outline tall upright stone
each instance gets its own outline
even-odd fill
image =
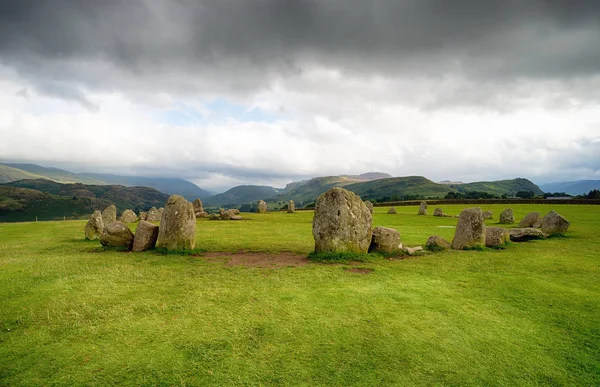
[[[499,220],[500,225],[501,224],[513,224],[514,222],[514,217],[512,209],[504,209],[500,215]]]
[[[104,224],[101,212],[97,209],[90,217],[86,225],[85,230],[85,238],[89,240],[94,240],[100,238],[101,235],[104,229]]]
[[[565,233],[570,225],[570,222],[566,219],[553,210],[544,217],[541,226],[542,232],[547,236],[557,235],[561,235]]]
[[[153,224],[147,221],[141,220],[138,225],[134,237],[132,251],[136,252],[140,252],[148,250],[154,248],[156,244],[158,236],[159,230],[159,226]]]
[[[418,215],[427,215],[427,203],[425,201],[421,201],[420,206],[418,213]]]
[[[486,236],[485,229],[485,225],[482,212],[480,208],[469,208],[462,211],[459,217],[456,228],[454,238],[452,242],[452,248],[457,250],[479,248],[485,247],[485,242]]]
[[[204,211],[203,206],[202,200],[200,198],[196,198],[193,203],[194,211],[195,213]]]
[[[110,205],[104,209],[102,213],[103,222],[105,226],[112,222],[115,222],[117,219],[117,210],[115,205]]]
[[[313,221],[313,236],[315,240],[315,252],[319,253],[326,252],[343,252],[366,253],[369,248],[372,237],[372,215],[362,200],[354,193],[339,187],[335,187],[319,196],[316,203]]]
[[[146,219],[146,220],[151,222],[154,221],[160,221],[161,218],[160,217],[158,211],[155,207],[153,207],[147,212]]]
[[[289,213],[294,213],[295,211],[295,204],[293,200],[289,200],[287,211]]]
[[[165,248],[169,250],[189,250],[195,248],[195,242],[196,220],[193,205],[180,195],[172,195],[168,199],[162,216],[160,222],[160,226],[156,246],[159,248]]]
[[[138,217],[133,210],[129,209],[126,209],[122,214],[120,219],[123,223],[127,224],[132,223],[138,221]]]
[[[257,212],[260,213],[266,213],[267,211],[267,205],[265,201],[261,200],[259,200],[257,206]]]
[[[372,215],[374,211],[374,207],[372,203],[372,202],[367,200],[367,201],[364,202],[367,207],[369,210]]]

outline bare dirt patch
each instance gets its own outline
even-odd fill
[[[348,272],[356,273],[361,274],[369,274],[373,272],[374,271],[373,269],[365,268],[351,268],[347,269],[344,269]]]
[[[302,266],[306,265],[310,262],[306,256],[297,254],[289,253],[272,254],[266,253],[242,252],[233,253],[217,252],[210,252],[202,254],[203,257],[209,260],[222,262],[227,266],[242,266],[249,267],[272,268],[278,268],[294,266]]]

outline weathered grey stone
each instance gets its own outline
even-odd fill
[[[238,215],[233,215],[229,218],[232,220],[241,220],[243,219],[242,216]]]
[[[140,212],[139,217],[138,215],[138,219],[139,221],[143,220],[147,220],[147,212]]]
[[[454,238],[452,242],[452,248],[457,250],[466,249],[481,248],[485,246],[485,224],[483,218],[482,212],[480,208],[469,208],[462,211],[459,217],[456,228]]]
[[[129,209],[127,209],[122,213],[120,221],[121,220],[124,224],[132,223],[136,222],[138,219],[138,217],[133,210]]]
[[[267,211],[267,205],[265,201],[261,200],[259,200],[257,204],[257,212],[260,213],[266,213]]]
[[[159,226],[153,224],[147,221],[143,220],[138,224],[134,238],[132,251],[137,252],[145,251],[154,248],[156,244],[158,236],[159,230]]]
[[[390,207],[388,211],[387,210],[387,214],[397,214],[396,208],[394,207]]]
[[[423,251],[423,250],[422,246],[416,246],[412,248],[411,247],[403,246],[402,249],[404,251],[410,255],[414,255],[418,252]]]
[[[315,241],[315,252],[345,252],[366,253],[371,243],[372,231],[372,216],[365,204],[356,194],[339,187],[335,187],[321,195],[316,202],[313,221],[313,234]]]
[[[236,215],[240,214],[240,210],[236,208],[235,209],[231,209],[229,210],[232,215]]]
[[[85,230],[85,238],[89,240],[94,240],[100,238],[101,235],[104,229],[104,224],[101,212],[97,209],[90,217],[86,225]]]
[[[195,242],[196,220],[192,203],[188,202],[183,196],[173,195],[168,199],[161,219],[157,243],[157,248],[165,248],[171,250],[195,249]]]
[[[372,203],[372,202],[367,200],[367,201],[364,202],[367,207],[369,210],[372,215],[374,211],[374,207]]]
[[[117,210],[115,205],[110,205],[103,210],[102,215],[103,221],[105,226],[112,222],[115,222],[117,219]]]
[[[509,233],[507,229],[499,227],[486,227],[485,232],[485,243],[486,247],[496,248],[504,246],[508,242],[510,241]]]
[[[201,199],[199,198],[198,198],[194,200],[193,204],[194,212],[203,212],[203,204]]]
[[[295,211],[295,204],[293,200],[289,200],[287,211],[289,213],[294,213]]]
[[[547,236],[556,235],[561,235],[565,233],[570,225],[570,222],[566,219],[553,210],[545,216],[542,222],[541,227],[542,232]]]
[[[157,209],[154,207],[153,207],[148,211],[146,219],[148,221],[160,221],[160,219],[161,219]]]
[[[105,226],[103,232],[100,237],[100,241],[103,246],[118,247],[124,247],[131,250],[133,244],[134,236],[128,226],[122,222],[118,221],[114,221]]]
[[[196,218],[206,218],[208,217],[208,213],[204,211],[199,211],[201,212],[196,212],[195,214]]]
[[[163,207],[159,207],[157,211],[157,215],[159,219],[159,221],[161,220],[164,212],[164,208]]]
[[[450,243],[443,238],[439,236],[435,235],[429,237],[426,243],[425,248],[430,251],[437,251],[450,249],[451,247]]]
[[[218,214],[212,213],[209,215],[209,219],[212,220],[218,220],[220,219],[220,215]]]
[[[488,211],[483,211],[483,213],[482,214],[484,219],[491,219],[493,218],[493,214],[491,210],[486,210]]]
[[[441,208],[436,208],[434,211],[433,216],[439,217],[443,217],[443,212]]]
[[[516,242],[520,242],[527,241],[533,239],[544,239],[545,237],[544,233],[540,230],[535,228],[515,228],[507,230],[509,231],[510,240]]]
[[[220,214],[220,218],[224,220],[230,220],[230,219],[233,214],[228,210],[220,209],[219,214]]]
[[[540,216],[540,218],[534,223],[532,227],[535,228],[541,228],[542,223],[544,218]]]
[[[530,212],[523,218],[519,224],[519,228],[525,228],[532,227],[537,223],[538,223],[540,217],[540,213],[538,212]]]
[[[500,225],[501,224],[513,224],[514,222],[514,217],[512,209],[504,209],[500,215],[499,220]]]
[[[392,252],[401,249],[400,233],[396,230],[391,228],[379,227],[375,227],[372,232],[372,238],[371,243],[368,250],[370,252]]]
[[[427,203],[425,201],[421,201],[420,206],[418,213],[418,215],[427,215]]]

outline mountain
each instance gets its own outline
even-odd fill
[[[550,183],[539,186],[545,192],[553,193],[558,192],[564,192],[573,195],[579,195],[586,194],[590,191],[594,189],[600,189],[600,180],[577,180],[579,181],[558,182]]]
[[[41,179],[21,180],[0,185],[0,221],[34,220],[36,216],[41,220],[45,220],[66,217],[75,217],[88,214],[97,209],[101,210],[111,204],[115,204],[119,213],[126,209],[132,209],[137,212],[151,208],[164,206],[169,195],[148,187],[127,187],[116,185],[85,185],[80,183],[64,184]]]
[[[221,206],[231,204],[246,204],[254,202],[260,199],[268,199],[284,191],[283,190],[267,186],[247,185],[243,185],[234,187],[223,193],[211,196],[205,199],[204,202],[205,206]]]
[[[61,183],[78,183],[94,185],[121,185],[130,187],[137,186],[150,187],[167,194],[177,194],[183,196],[192,201],[199,197],[203,199],[213,194],[186,180],[178,178],[155,178],[132,176],[125,176],[109,174],[81,173],[75,173],[60,169],[40,166],[35,164],[19,163],[0,163],[0,183],[4,183],[24,179],[43,179],[52,180]]]
[[[486,192],[498,195],[506,194],[513,194],[522,191],[530,191],[537,195],[542,195],[543,191],[536,185],[528,179],[519,178],[509,180],[491,181],[487,181],[447,185],[450,187],[455,189],[460,192],[479,191]]]
[[[86,177],[100,180],[107,184],[116,184],[130,187],[135,186],[139,186],[150,187],[162,192],[169,194],[177,194],[186,198],[187,200],[192,201],[199,197],[203,199],[212,195],[211,192],[201,189],[196,185],[186,180],[178,178],[154,178],[134,176],[125,176],[109,174],[85,173],[79,175]]]
[[[382,200],[405,200],[407,197],[434,198],[443,197],[449,192],[448,187],[434,182],[421,176],[411,176],[407,177],[400,177],[390,178],[351,184],[343,187],[355,193],[365,200],[367,199]]]

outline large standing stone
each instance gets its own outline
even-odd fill
[[[433,216],[440,217],[444,217],[443,212],[441,208],[436,208],[434,211]]]
[[[124,224],[132,223],[136,222],[138,219],[138,217],[133,210],[129,209],[127,209],[122,213],[120,221],[121,220]]]
[[[138,219],[139,221],[146,220],[147,220],[147,212],[140,212],[139,217],[138,215]]]
[[[199,198],[198,198],[194,200],[193,205],[194,211],[195,213],[199,212],[203,212],[203,204],[201,199]]]
[[[136,232],[134,238],[132,251],[137,252],[145,251],[154,248],[156,244],[158,236],[159,230],[159,226],[153,224],[147,221],[140,221],[137,227]]]
[[[480,248],[485,246],[485,224],[483,218],[482,212],[480,208],[469,208],[462,211],[459,217],[456,228],[454,238],[452,242],[452,248],[457,250],[464,249]]]
[[[148,221],[160,221],[161,218],[160,217],[158,211],[155,207],[153,207],[148,211],[146,219]]]
[[[260,213],[266,213],[267,211],[267,205],[265,201],[261,200],[259,200],[257,204],[257,212]]]
[[[500,215],[499,222],[501,224],[513,224],[514,222],[514,217],[512,209],[504,209]]]
[[[392,252],[400,249],[401,247],[400,233],[396,230],[391,228],[379,227],[375,227],[373,230],[371,243],[368,250],[370,252],[374,252],[378,251],[383,252]]]
[[[491,219],[493,218],[493,214],[491,210],[487,210],[482,213],[484,219]]]
[[[570,222],[566,219],[553,210],[545,216],[542,222],[541,227],[542,232],[547,236],[556,235],[561,235],[565,233],[570,225]]]
[[[421,201],[420,206],[418,213],[418,215],[427,215],[427,203],[425,201]]]
[[[530,240],[535,239],[544,239],[545,237],[544,233],[540,230],[536,228],[512,228],[508,230],[509,232],[510,240],[516,242],[521,242]]]
[[[450,249],[451,247],[450,243],[443,238],[439,236],[435,235],[429,237],[426,243],[425,248],[430,251],[438,251]]]
[[[102,215],[103,221],[105,226],[112,222],[114,222],[118,219],[116,218],[117,212],[117,210],[115,205],[110,205],[103,210]]]
[[[538,212],[530,212],[523,218],[519,224],[519,228],[523,228],[532,227],[537,223],[538,223],[540,217],[540,213]]]
[[[295,211],[295,204],[293,200],[289,200],[287,211],[289,213],[294,213]]]
[[[90,217],[86,225],[85,230],[85,238],[90,240],[94,240],[100,237],[104,229],[104,224],[101,212],[97,209]]]
[[[103,246],[118,247],[124,247],[131,250],[133,244],[134,236],[128,226],[122,222],[118,221],[114,221],[105,226],[102,234],[100,238],[100,241]]]
[[[485,243],[486,247],[498,248],[503,246],[510,241],[509,233],[507,229],[500,227],[486,227],[485,232]]]
[[[169,250],[174,250],[195,249],[195,244],[196,220],[193,205],[180,195],[171,195],[168,200],[161,219],[157,243],[157,248],[165,248]]]
[[[366,253],[370,246],[372,234],[372,216],[365,204],[356,194],[339,187],[335,187],[321,195],[316,202],[313,221],[313,234],[315,241],[315,252],[345,252]]]
[[[367,200],[367,201],[364,202],[367,207],[369,210],[372,215],[374,211],[374,207],[372,203],[372,202]]]
[[[394,207],[390,207],[388,211],[387,210],[387,214],[397,214],[396,208]]]
[[[160,207],[159,209],[158,207],[157,214],[159,221],[161,220],[164,212],[164,208],[162,207]]]

